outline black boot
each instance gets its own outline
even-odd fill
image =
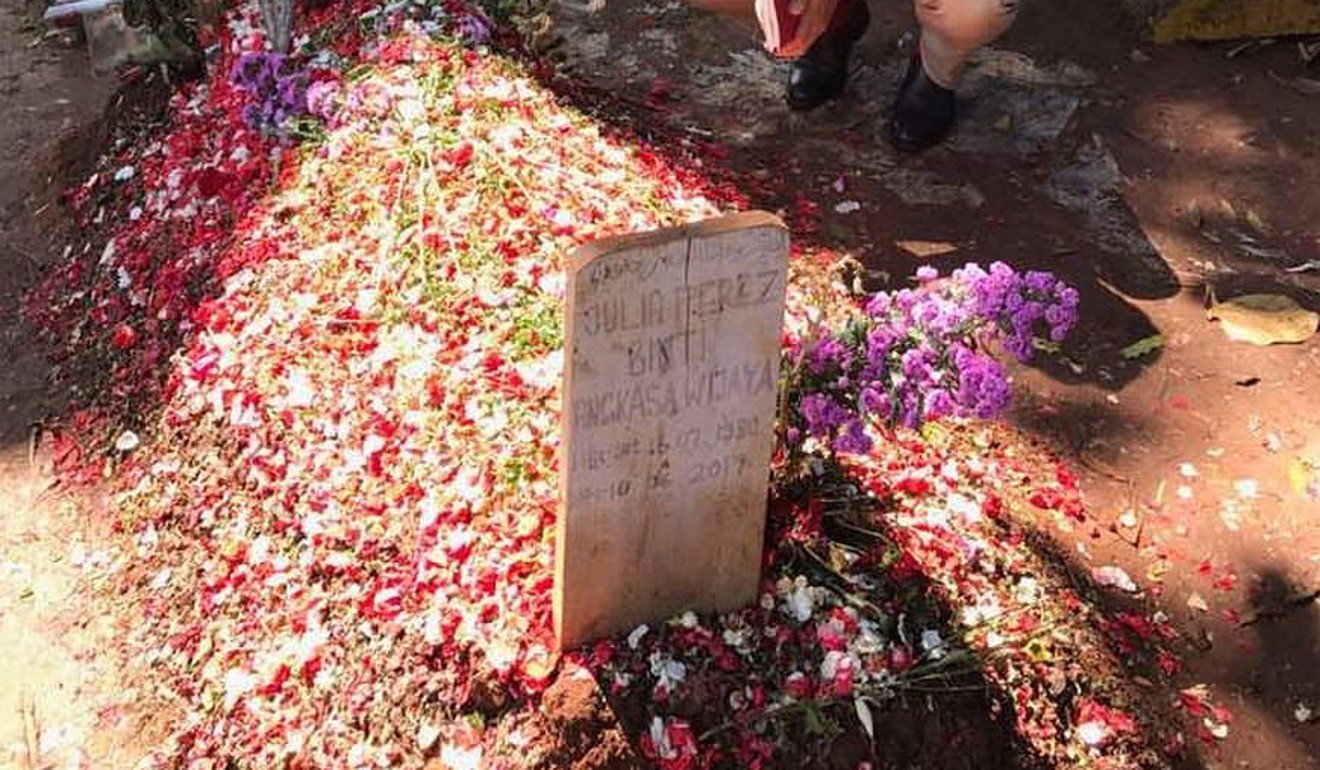
[[[919,152],[941,141],[953,127],[956,117],[955,95],[953,91],[936,84],[926,73],[919,53],[912,55],[908,69],[901,83],[888,123],[888,131],[891,142],[898,150],[906,152]]]
[[[863,36],[870,22],[870,14],[865,0],[840,0],[830,27],[811,47],[806,54],[792,62],[787,89],[787,103],[794,112],[811,110],[839,96],[842,92],[847,79],[849,59],[854,44]]]

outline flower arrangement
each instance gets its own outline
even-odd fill
[[[968,266],[946,277],[924,268],[915,287],[874,296],[843,323],[788,342],[782,436],[789,454],[836,453],[868,499],[887,501],[894,534],[851,550],[825,539],[821,486],[776,513],[759,604],[717,617],[684,616],[556,658],[550,624],[562,337],[563,254],[595,237],[698,220],[747,203],[738,191],[709,177],[709,153],[675,164],[656,145],[605,131],[506,59],[472,49],[491,40],[490,24],[457,4],[348,0],[299,13],[296,58],[266,51],[253,2],[233,11],[208,78],[175,96],[167,123],[148,140],[125,140],[70,200],[106,236],[77,245],[28,298],[28,316],[57,350],[61,383],[99,373],[58,442],[64,467],[93,464],[114,488],[107,508],[125,537],[100,578],[125,598],[120,655],[142,673],[140,695],[176,716],[154,756],[157,766],[421,767],[433,756],[490,768],[534,765],[541,693],[576,662],[641,715],[629,728],[640,754],[663,768],[807,766],[811,758],[773,728],[773,714],[826,723],[870,718],[872,704],[917,676],[939,681],[969,650],[1005,662],[988,677],[1015,706],[1020,734],[1044,755],[1090,750],[1124,768],[1127,705],[1077,676],[1068,647],[1037,635],[1044,625],[1073,632],[1089,620],[1080,599],[1061,591],[1053,602],[1021,534],[1008,530],[998,489],[1014,486],[1070,515],[1083,509],[1074,483],[1016,467],[1017,458],[921,441],[909,430],[877,442],[875,431],[954,415],[992,417],[1009,403],[1009,371],[991,355],[999,348],[1024,361],[1075,324],[1078,295],[1048,274]],[[1048,684],[1062,677],[1089,698],[1079,738]],[[310,112],[326,129],[274,164],[292,123]],[[808,232],[814,204],[801,198],[789,220]],[[790,285],[790,315],[801,316],[805,292]],[[924,573],[945,614],[914,585]]]
[[[867,430],[868,425],[917,427],[924,422],[949,416],[989,418],[999,415],[1011,402],[1009,373],[993,356],[989,346],[997,342],[1022,362],[1030,361],[1043,336],[1050,343],[1062,342],[1077,321],[1078,292],[1045,271],[1019,272],[999,261],[986,270],[971,263],[942,280],[935,268],[923,267],[917,272],[918,287],[874,294],[860,313],[853,314],[841,328],[821,328],[797,341],[788,352],[784,393],[788,408],[781,429],[789,450],[818,447],[834,453],[858,455],[869,452],[874,443]]]
[[[275,135],[284,134],[290,121],[309,113],[307,75],[290,56],[282,53],[261,51],[242,54],[234,64],[231,76],[233,83],[248,94],[250,102],[243,110],[244,119],[250,127]]]

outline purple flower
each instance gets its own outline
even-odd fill
[[[891,297],[886,293],[876,293],[868,302],[865,309],[866,314],[873,318],[879,317],[889,313],[891,306]]]
[[[290,76],[279,80],[276,90],[281,106],[287,108],[303,106],[306,102],[306,82],[301,76]]]
[[[239,56],[235,63],[231,72],[231,82],[247,90],[252,90],[258,87],[263,72],[265,68],[265,55],[260,53],[246,53]]]
[[[928,420],[950,415],[955,412],[957,404],[952,394],[945,389],[937,388],[926,393],[923,417]]]
[[[964,267],[954,271],[952,276],[955,281],[969,285],[973,285],[979,281],[984,280],[988,275],[984,269],[979,265],[975,263],[967,263]]]
[[[868,453],[873,448],[873,441],[866,432],[864,423],[859,419],[852,419],[846,423],[840,433],[831,444],[831,448],[837,453],[860,455]]]
[[[831,371],[847,369],[851,361],[851,356],[847,347],[839,340],[831,336],[826,336],[811,349],[807,359],[808,370],[814,375],[819,376]]]
[[[1057,282],[1056,278],[1051,274],[1047,272],[1035,271],[1028,271],[1023,278],[1023,283],[1028,290],[1040,294],[1046,294],[1052,292]]]
[[[231,81],[248,94],[251,109],[243,109],[244,120],[253,128],[277,134],[284,133],[286,121],[307,113],[307,78],[294,60],[285,55],[271,52],[253,52],[240,55],[231,73]]]
[[[1030,360],[1033,355],[1034,351],[1030,338],[1025,338],[1018,335],[1014,335],[1004,339],[1003,344],[1005,349],[1021,362],[1025,363]]]
[[[486,20],[476,15],[465,15],[459,19],[458,27],[460,36],[466,43],[472,46],[486,45],[490,40],[490,26]]]
[[[934,380],[934,371],[932,364],[935,357],[929,348],[913,348],[904,353],[901,358],[901,371],[905,378],[916,383],[928,382]]]
[[[803,396],[799,404],[799,410],[806,423],[807,432],[811,437],[822,438],[830,435],[852,416],[849,411],[830,396],[819,393],[811,393]]]
[[[916,280],[921,283],[927,283],[935,280],[939,278],[939,271],[935,268],[925,264],[917,269],[915,275]]]
[[[987,356],[975,354],[968,355],[960,365],[957,401],[963,413],[981,418],[989,418],[999,415],[1009,405],[1011,394],[1007,372],[995,361]]]
[[[894,304],[905,314],[909,314],[912,309],[920,301],[921,294],[917,291],[909,289],[902,289],[894,295]]]
[[[920,406],[920,396],[915,392],[910,390],[902,395],[899,413],[899,420],[902,425],[909,428],[917,428],[921,423],[922,414]]]
[[[796,348],[803,364],[791,386],[797,390],[797,406],[786,433],[792,447],[802,432],[827,441],[830,451],[843,454],[870,451],[872,441],[865,428],[875,421],[915,427],[927,420],[953,415],[990,418],[1002,413],[1011,403],[1011,388],[1007,370],[981,346],[997,339],[1003,350],[1025,362],[1033,356],[1041,335],[1057,342],[1065,338],[1077,322],[1079,294],[1049,273],[1034,271],[1020,274],[1002,262],[985,269],[972,263],[954,272],[947,281],[935,281],[939,273],[928,267],[917,272],[918,286],[874,295],[865,305],[865,313],[837,333],[826,332]]]
[[[875,387],[867,387],[860,392],[859,402],[865,414],[888,418],[891,411],[889,397],[885,392]]]
[[[897,335],[889,328],[882,326],[877,326],[867,336],[867,344],[866,355],[868,364],[877,369],[881,369],[886,365],[886,361],[897,340]]]

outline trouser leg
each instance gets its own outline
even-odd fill
[[[920,45],[921,56],[926,72],[934,82],[945,88],[952,89],[965,63],[975,50],[993,41],[1010,28],[1018,12],[1019,0],[913,0],[921,30]]]
[[[687,0],[688,4],[693,7],[701,10],[755,23],[756,17],[755,0]],[[838,0],[830,26],[831,31],[847,26],[852,17],[856,15],[852,6],[866,1],[864,0]]]

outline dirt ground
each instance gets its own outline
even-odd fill
[[[105,555],[96,551],[95,523],[55,485],[34,427],[49,415],[59,395],[48,392],[42,356],[17,318],[17,295],[43,261],[59,255],[49,253],[50,233],[63,224],[54,181],[86,164],[84,132],[99,122],[111,85],[89,76],[85,50],[43,37],[43,28],[33,22],[41,10],[17,0],[0,3],[0,193],[0,684],[0,768],[131,768],[138,758],[116,729],[123,715],[113,703],[127,694],[114,689],[115,677],[107,661],[96,656],[97,641],[111,632],[102,613],[85,611],[88,585],[84,575]]]
[[[1054,445],[1080,469],[1094,524],[1057,535],[1057,547],[1082,574],[1097,566],[1119,565],[1144,589],[1133,599],[1166,613],[1184,634],[1190,651],[1179,685],[1205,684],[1235,715],[1227,739],[1202,751],[1204,767],[1320,768],[1320,607],[1320,509],[1307,464],[1320,456],[1320,421],[1311,407],[1320,379],[1320,342],[1263,348],[1230,341],[1205,314],[1206,299],[1255,292],[1287,294],[1311,309],[1320,309],[1320,98],[1293,79],[1320,74],[1294,39],[1255,44],[1152,47],[1115,4],[1068,0],[1027,5],[1016,28],[972,65],[961,84],[963,123],[948,145],[914,158],[893,154],[878,133],[912,40],[912,11],[902,2],[871,3],[877,19],[860,47],[850,88],[840,102],[808,116],[789,114],[781,98],[785,68],[759,53],[753,32],[671,2],[564,7],[559,16],[563,55],[579,74],[698,140],[724,145],[732,167],[821,202],[820,241],[859,257],[875,286],[900,280],[924,261],[944,267],[995,260],[1057,272],[1083,291],[1083,323],[1059,356],[1018,376],[1030,396],[1013,418]],[[900,241],[934,242],[951,253],[922,259],[899,246]],[[1164,345],[1138,358],[1123,350],[1158,333]],[[769,193],[755,202],[772,211],[794,203]]]
[[[1320,768],[1320,524],[1320,504],[1307,487],[1307,459],[1320,457],[1320,422],[1308,397],[1320,384],[1320,341],[1264,349],[1230,342],[1202,309],[1210,288],[1221,298],[1250,290],[1287,294],[1315,310],[1320,302],[1320,95],[1299,90],[1296,76],[1320,77],[1320,63],[1305,63],[1295,40],[1267,44],[1151,47],[1113,3],[1064,0],[1029,5],[1013,32],[974,64],[963,85],[964,126],[947,146],[914,158],[894,155],[877,135],[915,26],[905,2],[873,3],[877,21],[861,47],[854,83],[840,103],[808,117],[790,115],[781,102],[782,67],[759,53],[751,33],[669,1],[562,11],[565,53],[584,76],[635,101],[698,139],[726,144],[734,168],[787,180],[823,205],[820,240],[853,253],[870,268],[873,286],[900,280],[922,261],[946,266],[997,259],[1058,272],[1083,291],[1083,326],[1058,357],[1019,378],[1031,397],[1013,418],[1060,448],[1080,468],[1096,526],[1056,535],[1078,569],[1118,564],[1145,589],[1135,599],[1168,613],[1191,643],[1183,685],[1206,683],[1235,715],[1227,740],[1203,752],[1205,767]],[[44,368],[15,315],[15,296],[47,252],[59,220],[51,178],[77,169],[85,137],[105,106],[111,86],[90,76],[84,51],[46,39],[21,0],[2,0],[0,21],[0,325],[0,683],[0,767],[131,767],[138,757],[120,730],[131,693],[111,693],[115,673],[94,654],[96,640],[109,632],[85,606],[96,525],[53,488],[31,426],[49,415],[59,398],[44,387]],[[936,242],[957,251],[922,259],[897,246],[900,241]],[[1124,348],[1159,333],[1165,344],[1144,357],[1127,358]],[[772,209],[792,202],[767,198],[758,203]]]

